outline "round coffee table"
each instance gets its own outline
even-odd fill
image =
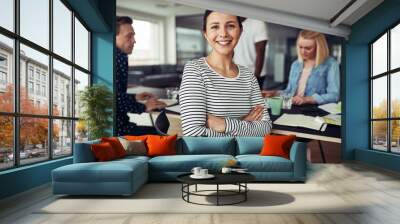
[[[187,202],[190,203],[202,205],[217,205],[217,206],[238,204],[247,200],[247,193],[249,190],[246,184],[255,180],[255,178],[253,175],[246,173],[231,173],[225,174],[219,173],[213,174],[215,177],[211,179],[194,179],[190,177],[191,173],[187,174],[178,175],[177,180],[182,183],[182,199]],[[190,200],[190,196],[216,197],[216,204],[206,204],[194,202]],[[240,196],[239,200],[229,203],[221,203],[221,197],[231,197],[234,196]],[[217,189],[213,190],[198,190],[196,185],[215,185]],[[220,189],[220,185],[234,185],[238,186],[237,190],[228,190]],[[194,186],[192,185],[196,186],[194,191],[190,191],[190,186]],[[205,194],[210,192],[215,192],[215,194]]]

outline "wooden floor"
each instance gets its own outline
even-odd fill
[[[347,201],[352,202],[362,202],[366,204],[361,213],[353,214],[150,214],[38,214],[32,213],[39,207],[53,200],[49,186],[43,186],[31,191],[0,202],[0,223],[23,223],[36,224],[65,223],[79,223],[90,224],[94,223],[117,224],[127,224],[131,223],[144,224],[154,224],[158,223],[167,224],[193,223],[204,224],[217,224],[224,223],[233,224],[244,223],[249,224],[258,223],[300,223],[304,224],[323,223],[363,223],[396,224],[400,223],[400,174],[390,172],[356,163],[343,163],[341,164],[313,164],[309,166],[308,183],[317,183]]]

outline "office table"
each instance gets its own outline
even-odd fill
[[[325,131],[318,131],[310,129],[299,127],[295,127],[279,125],[273,125],[272,133],[275,134],[288,135],[292,134],[295,135],[302,140],[317,140],[319,147],[322,159],[325,164],[326,160],[321,141],[332,142],[337,143],[341,143],[341,128],[340,126],[328,124]],[[302,114],[310,116],[324,116],[328,114],[327,112],[321,109],[316,105],[309,105],[299,106],[293,105],[291,110],[283,109],[281,114],[285,113],[292,114]],[[167,134],[178,134],[178,136],[182,136],[181,122],[179,113],[174,112],[166,110],[168,119],[169,119],[171,124]],[[270,117],[273,123],[276,119],[281,115],[277,116],[272,115],[269,108]],[[154,114],[157,115],[157,112]]]
[[[277,134],[288,135],[292,134],[300,138],[311,140],[317,140],[321,154],[322,159],[325,164],[326,160],[321,141],[324,141],[337,143],[341,143],[341,126],[334,125],[328,124],[325,131],[320,131],[299,127],[295,127],[279,125],[273,125],[272,133]],[[318,109],[318,105],[307,105],[299,106],[293,105],[291,110],[283,109],[281,114],[285,113],[292,114],[301,114],[311,116],[318,116],[322,117],[329,113],[319,108]],[[269,112],[271,120],[274,121],[280,117],[276,116],[272,115],[269,108]]]

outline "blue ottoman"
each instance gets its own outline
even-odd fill
[[[53,193],[56,194],[81,195],[131,195],[136,192],[139,188],[147,182],[148,178],[148,168],[147,159],[133,158],[124,158],[126,159],[104,162],[100,162],[78,163],[72,164],[58,168],[52,171],[53,187]]]

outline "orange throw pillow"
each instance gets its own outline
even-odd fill
[[[114,150],[117,157],[118,158],[125,157],[126,155],[126,151],[122,145],[117,137],[103,137],[101,140],[101,142],[106,142],[110,143],[110,144]]]
[[[146,142],[145,141],[147,140],[148,136],[148,135],[135,136],[131,135],[127,135],[123,137],[125,138],[125,139],[130,141],[134,141],[138,140]]]
[[[292,145],[296,138],[296,136],[294,135],[290,135],[286,136],[282,135],[265,135],[264,140],[263,147],[260,153],[260,155],[265,156],[278,156],[283,157],[287,159],[290,159],[290,149]]]
[[[167,155],[175,155],[176,153],[176,145],[177,135],[169,136],[150,135],[149,134],[147,138],[148,156],[152,157],[156,156]]]
[[[92,144],[91,147],[91,149],[96,159],[96,160],[101,162],[103,161],[107,161],[112,160],[117,158],[117,157],[113,148],[111,144],[107,142],[103,142],[103,143],[96,144]]]

